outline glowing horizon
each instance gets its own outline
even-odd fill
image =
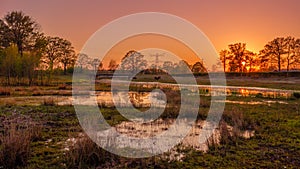
[[[15,10],[20,10],[32,17],[41,25],[42,31],[51,36],[59,36],[71,41],[77,52],[80,51],[85,43],[92,34],[104,25],[120,17],[131,14],[141,12],[160,12],[173,14],[185,19],[194,24],[206,34],[213,44],[218,52],[223,49],[226,49],[229,44],[240,42],[247,44],[247,49],[257,53],[261,50],[266,43],[277,37],[286,36],[300,37],[300,25],[297,16],[300,16],[300,10],[297,9],[300,5],[300,1],[294,0],[285,1],[275,0],[271,4],[267,1],[256,0],[250,1],[242,1],[235,0],[221,1],[215,0],[211,1],[191,0],[183,2],[178,0],[153,2],[141,2],[137,0],[127,1],[95,1],[83,2],[78,0],[72,1],[62,1],[56,0],[45,2],[31,0],[27,1],[7,0],[0,1],[1,9],[0,14],[2,18],[8,12]],[[118,57],[123,57],[124,50],[120,49],[119,53],[123,54]],[[180,55],[191,55],[188,52]],[[172,42],[175,47],[177,42]],[[135,49],[141,48],[137,46]],[[183,52],[186,49],[182,48]]]

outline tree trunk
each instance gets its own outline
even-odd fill
[[[21,42],[17,42],[18,53],[22,56],[21,57],[23,56],[23,50],[22,43]]]
[[[278,71],[281,72],[281,58],[279,54],[278,57]]]
[[[67,66],[68,65],[64,64],[64,75],[66,75],[67,71],[66,73]]]
[[[49,66],[50,71],[52,72],[53,70],[53,61],[51,59]]]
[[[287,72],[286,76],[288,77],[289,75],[289,71],[290,63],[290,59],[288,55],[287,59],[287,63],[288,61],[287,66]]]
[[[226,72],[226,60],[224,55],[223,65],[224,69],[224,72]]]
[[[290,68],[290,59],[288,57],[287,62],[288,60],[287,67],[287,72],[289,72]]]

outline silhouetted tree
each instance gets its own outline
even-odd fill
[[[17,45],[18,51],[22,57],[24,49],[25,48],[26,48],[33,45],[35,37],[39,34],[39,27],[37,23],[29,16],[25,15],[23,12],[19,11],[13,11],[4,16],[4,17],[0,22],[0,28],[1,46],[6,47],[8,47],[10,43],[13,43]]]
[[[191,69],[193,73],[207,72],[203,64],[204,63],[198,62],[196,62],[192,67],[192,69]]]
[[[291,66],[295,64],[299,63],[300,59],[299,51],[300,45],[300,39],[296,39],[293,37],[289,36],[285,38],[285,49],[287,65],[286,66],[287,72],[289,71]]]
[[[300,39],[298,39],[295,41],[295,45],[292,51],[292,55],[291,56],[292,60],[292,64],[294,65],[298,64],[299,66],[300,62]]]
[[[100,59],[95,58],[93,59],[92,59],[90,64],[93,66],[94,71],[98,71],[103,69],[103,64],[100,60]]]
[[[46,37],[47,44],[45,49],[44,62],[48,64],[50,72],[51,71],[53,70],[54,62],[58,60],[58,59],[61,55],[62,51],[61,46],[62,41],[64,40],[58,37],[53,37],[47,36],[49,37]]]
[[[227,63],[230,58],[229,59],[230,55],[229,56],[230,52],[227,50],[221,50],[220,53],[220,60],[222,64],[223,68],[223,71],[226,72],[226,65],[229,63]]]
[[[191,70],[191,65],[189,65],[187,61],[183,60],[180,60],[176,66],[174,66],[176,73],[182,74],[187,73],[189,73]]]
[[[83,53],[78,53],[77,56],[77,65],[74,65],[80,68],[80,71],[82,71],[84,67],[85,65],[86,67],[89,62],[89,60],[90,60],[88,55]]]
[[[111,59],[109,63],[108,68],[111,72],[112,71],[116,70],[116,69],[118,66],[117,62],[115,60]]]
[[[140,53],[136,51],[132,50],[128,52],[127,52],[125,56],[122,60],[120,65],[120,69],[123,70],[127,71],[131,71],[132,73],[136,73],[146,68],[147,64],[147,62],[144,58],[144,56]]]
[[[256,53],[252,52],[253,51],[246,50],[245,55],[245,66],[250,68],[247,70],[250,72],[254,71],[253,67],[256,66],[260,66],[260,61]]]
[[[243,68],[243,64],[241,63],[245,60],[246,44],[244,43],[234,43],[236,44],[231,44],[229,45],[229,49],[231,57],[230,66],[230,70],[233,71],[242,72]]]
[[[263,50],[261,52],[263,59],[263,61],[268,62],[272,61],[270,62],[276,61],[277,63],[278,72],[279,71],[281,71],[281,67],[283,63],[283,58],[282,58],[285,53],[286,55],[285,47],[286,49],[286,45],[285,38],[281,37],[280,38],[276,38],[273,40],[269,42],[265,45]]]
[[[174,66],[173,62],[169,61],[165,61],[163,64],[162,69],[169,73],[171,73],[173,71],[174,67]]]
[[[62,39],[59,40],[60,46],[60,50],[58,58],[58,61],[63,64],[64,75],[66,75],[66,73],[68,66],[73,65],[75,61],[76,58],[74,48],[71,43],[71,42],[67,41],[69,40]]]

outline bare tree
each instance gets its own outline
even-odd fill
[[[221,50],[220,53],[220,60],[222,64],[223,68],[223,71],[226,72],[226,67],[227,63],[230,58],[229,59],[230,55],[229,56],[230,52],[227,50]]]
[[[282,64],[284,63],[283,58],[282,58],[285,53],[286,55],[285,47],[286,49],[286,45],[285,38],[281,37],[280,38],[276,38],[273,40],[267,43],[264,47],[263,51],[260,52],[263,54],[264,61],[276,61],[277,63],[277,67],[278,71],[281,71]]]

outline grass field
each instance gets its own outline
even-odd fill
[[[224,135],[220,145],[209,145],[210,149],[206,153],[192,149],[180,150],[186,155],[180,161],[163,158],[168,154],[142,159],[133,159],[116,156],[98,147],[84,134],[76,116],[73,106],[61,106],[44,103],[36,106],[30,105],[0,104],[0,168],[98,168],[221,168],[292,168],[300,166],[300,100],[296,98],[280,99],[253,97],[232,97],[227,97],[226,107],[222,117],[224,121],[240,130],[250,129],[255,131],[254,136],[248,139],[241,137]],[[12,86],[0,88],[1,98],[6,98],[12,96],[32,96],[36,94],[43,96],[52,95],[61,95],[71,92],[71,86],[67,84],[71,77],[58,77],[62,80],[58,85],[46,86]],[[255,79],[247,77],[239,78],[227,78],[227,84],[234,86],[253,86],[284,89],[300,90],[299,79],[294,77],[286,78],[271,78]],[[101,111],[108,123],[112,125],[118,124],[126,119],[117,112],[115,108],[102,107]],[[202,96],[198,119],[205,119],[210,105],[210,97]],[[173,110],[166,110],[162,118],[172,118],[177,117]],[[198,77],[198,84],[209,84],[208,77]],[[154,76],[146,76],[140,81],[150,81]],[[98,86],[97,90],[107,90],[110,86]],[[164,76],[160,82],[171,82],[172,79],[164,81]]]
[[[236,104],[227,103],[223,117],[227,119],[232,116],[232,112],[238,113],[242,114],[244,122],[248,122],[244,126],[252,126],[255,130],[255,136],[249,139],[238,138],[230,139],[225,143],[218,146],[212,146],[210,150],[206,153],[195,151],[191,149],[186,152],[186,157],[181,161],[173,161],[170,163],[158,157],[141,160],[136,160],[117,157],[101,149],[101,152],[114,157],[113,159],[107,159],[104,157],[99,157],[98,161],[106,159],[105,166],[108,162],[110,166],[122,168],[125,166],[139,168],[139,164],[150,167],[167,168],[191,168],[197,166],[201,168],[230,167],[241,167],[254,168],[259,167],[276,168],[285,166],[290,167],[300,165],[300,104],[299,100],[284,100],[289,106],[285,104],[275,103],[267,105],[254,106],[245,104],[240,105]],[[82,134],[82,130],[77,120],[76,115],[72,106],[0,106],[0,112],[2,121],[12,120],[18,118],[30,119],[38,127],[39,133],[31,142],[27,164],[27,168],[62,168],[67,167],[70,162],[66,155],[74,144],[71,138],[78,138]],[[106,118],[112,120],[112,124],[124,119],[114,109],[102,109]],[[230,100],[251,102],[256,101],[261,101],[261,98],[238,98],[229,98]],[[207,103],[203,102],[202,108],[207,110]],[[91,162],[85,161],[89,165],[95,165]],[[28,121],[24,120],[19,122],[21,124]],[[274,101],[283,101],[275,99]],[[103,163],[96,165],[105,165]],[[6,129],[2,127],[2,131]]]

